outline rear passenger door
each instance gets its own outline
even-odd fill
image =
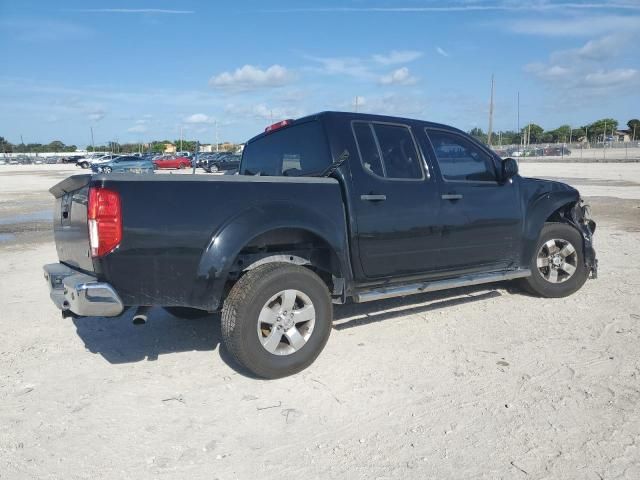
[[[353,182],[351,196],[356,216],[358,252],[361,270],[365,278],[376,278],[431,271],[437,263],[437,251],[439,244],[438,214],[440,202],[436,183],[432,179],[427,165],[410,127],[402,124],[360,121],[353,121],[351,125],[360,158],[351,157],[350,166]]]
[[[428,128],[426,132],[430,141],[441,179],[440,218],[442,228],[441,259],[451,271],[478,271],[499,270],[512,266],[517,259],[521,238],[522,218],[517,181],[500,182],[498,177],[499,159],[465,135],[454,131]]]

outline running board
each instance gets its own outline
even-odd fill
[[[360,303],[396,297],[454,288],[463,287],[527,277],[531,275],[530,269],[522,269],[520,270],[466,275],[451,279],[441,280],[375,289],[356,293],[353,298],[356,303]]]

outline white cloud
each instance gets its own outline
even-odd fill
[[[389,93],[381,96],[376,96],[358,97],[358,111],[363,112],[395,116],[418,117],[425,113],[427,104],[426,99],[421,96],[393,93]],[[339,105],[340,108],[353,111],[355,107],[355,100],[352,98]]]
[[[306,56],[306,58],[320,64],[320,71],[325,74],[332,75],[348,75],[348,76],[360,79],[374,79],[375,75],[371,72],[369,67],[362,59],[355,57],[320,57]]]
[[[102,110],[98,109],[98,110],[89,111],[87,115],[88,119],[92,121],[97,122],[101,120],[105,117],[106,113]]]
[[[293,73],[286,68],[276,64],[263,70],[249,64],[237,69],[233,72],[224,72],[211,78],[208,85],[216,88],[232,90],[248,90],[264,88],[270,88],[283,86],[291,82],[295,77]]]
[[[188,10],[160,9],[150,8],[139,9],[117,8],[102,8],[98,9],[77,9],[71,10],[75,12],[88,13],[114,13],[137,14],[141,13],[146,14],[194,14],[196,11]]]
[[[445,2],[439,5],[419,6],[369,7],[310,7],[264,10],[264,12],[279,13],[361,13],[422,13],[492,11],[532,11],[536,12],[553,11],[559,11],[566,12],[584,10],[612,10],[629,11],[640,10],[640,5],[631,1],[627,3],[619,0],[581,3],[575,2],[562,2],[552,3],[545,0],[526,3],[510,0],[479,3],[472,0],[468,2],[463,1],[457,5]]]
[[[212,123],[216,120],[211,117],[207,115],[201,113],[197,113],[191,115],[184,118],[184,122],[188,124],[199,124]]]
[[[438,46],[437,48],[436,46],[436,52],[440,55],[444,57],[449,57],[449,55],[445,50]]]
[[[639,79],[638,70],[631,68],[621,68],[607,71],[603,70],[587,74],[584,78],[585,85],[596,87],[617,87]]]
[[[411,75],[409,69],[406,67],[402,67],[395,70],[387,75],[380,77],[379,82],[382,85],[409,85],[417,83],[417,78]]]
[[[396,64],[412,62],[422,56],[422,52],[409,50],[405,51],[398,51],[394,50],[386,54],[376,54],[371,57],[376,63],[387,66]]]
[[[385,84],[401,83],[405,84],[412,83],[416,80],[412,77],[404,79],[405,73],[408,69],[404,67],[397,70],[388,75],[381,76],[377,71],[383,66],[388,66],[404,62],[411,62],[422,56],[422,53],[417,51],[398,51],[394,50],[386,54],[375,54],[368,58],[350,57],[322,57],[304,56],[309,60],[313,61],[320,64],[320,68],[311,70],[319,70],[322,74],[348,76],[360,80],[370,81]]]
[[[634,15],[589,15],[557,19],[537,18],[530,18],[508,22],[506,28],[513,32],[517,33],[546,36],[588,36],[605,34],[613,32],[632,31],[640,29],[640,16]]]
[[[624,67],[616,63],[618,57],[623,57],[628,45],[633,43],[628,35],[622,34],[615,34],[590,40],[580,47],[572,49],[556,51],[550,54],[548,63],[535,62],[524,66],[524,70],[532,74],[545,83],[556,93],[576,95],[582,94],[605,95],[613,95],[621,86],[631,90],[640,83],[640,76],[635,68]]]
[[[128,133],[144,133],[148,131],[148,127],[146,125],[142,124],[137,124],[127,129]]]
[[[256,104],[228,104],[225,108],[225,112],[229,115],[237,118],[241,117],[257,119],[268,122],[272,120],[275,122],[285,119],[292,118],[297,118],[304,116],[305,112],[301,108],[293,106],[273,106],[262,103]]]

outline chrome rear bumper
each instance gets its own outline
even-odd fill
[[[79,272],[59,263],[44,265],[44,275],[49,287],[51,299],[60,310],[80,316],[100,316],[111,317],[120,315],[124,309],[123,303],[115,290],[107,283],[97,282],[95,277]]]

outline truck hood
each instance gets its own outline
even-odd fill
[[[573,194],[576,198],[577,201],[580,197],[579,191],[573,187],[565,183],[556,181],[527,177],[522,177],[522,186],[534,196],[550,193],[555,193],[569,195]]]

